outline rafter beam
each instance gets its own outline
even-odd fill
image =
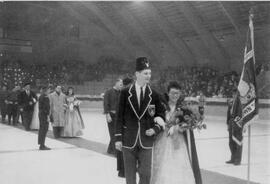
[[[217,67],[222,68],[226,67],[224,68],[228,69],[230,65],[228,61],[230,57],[226,54],[224,49],[221,48],[221,46],[216,39],[212,34],[212,33],[207,30],[204,25],[203,22],[190,3],[191,2],[181,2],[180,6],[177,5],[180,5],[175,3],[175,7],[180,11],[182,12],[185,17],[190,23],[198,34],[203,42],[205,46],[208,50]]]
[[[239,48],[239,51],[243,50],[242,48],[244,47],[245,39],[245,35],[247,34],[242,34],[243,32],[243,30],[241,34],[241,28],[240,24],[234,16],[233,18],[233,13],[231,8],[228,4],[228,2],[224,2],[218,1],[218,3],[222,10],[223,14],[227,17],[234,28],[236,35],[235,45]]]
[[[180,57],[182,57],[184,61],[183,63],[187,63],[196,64],[197,62],[195,57],[191,51],[190,48],[188,48],[185,42],[181,39],[179,39],[172,27],[171,23],[163,16],[158,12],[158,10],[152,2],[145,2],[144,7],[150,11],[146,11],[146,12],[150,12],[149,15],[157,24],[163,32],[170,43],[173,47],[176,53],[180,55]]]
[[[240,42],[242,36],[241,35],[240,27],[240,23],[238,23],[238,21],[231,15],[233,15],[232,10],[230,6],[228,6],[228,3],[219,1],[216,3],[218,3],[222,10],[223,14],[227,17],[234,28],[237,35],[239,39]]]
[[[135,58],[135,54],[131,47],[130,43],[128,42],[128,38],[126,34],[124,34],[122,30],[117,27],[106,14],[105,14],[92,2],[82,2],[82,5],[89,10],[98,17],[103,24],[110,30],[113,35],[122,46],[123,48],[129,56],[129,58],[133,59]]]
[[[115,5],[113,5],[115,13],[118,13],[122,18],[122,19],[125,23],[125,25],[129,26],[135,33],[135,34],[139,36],[141,40],[144,44],[149,54],[150,53],[153,57],[153,59],[157,62],[155,63],[157,67],[160,67],[162,63],[163,57],[160,51],[160,48],[157,47],[157,44],[152,41],[147,34],[141,24],[133,14],[132,12],[127,10],[128,9],[121,8],[121,9],[119,8]]]

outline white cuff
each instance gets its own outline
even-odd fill
[[[155,117],[154,120],[155,124],[156,123],[164,129],[165,129],[165,124],[164,120],[160,117]]]

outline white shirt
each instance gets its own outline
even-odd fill
[[[140,95],[141,91],[141,86],[137,84],[139,83],[135,82],[135,86],[136,92],[137,97],[139,106],[140,108],[140,97],[141,93]],[[145,84],[142,88],[143,90],[143,94],[145,94],[146,85]]]
[[[25,90],[26,93],[29,97],[30,93],[30,90]]]

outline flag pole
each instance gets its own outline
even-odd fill
[[[250,150],[251,146],[251,124],[249,124],[248,127],[248,161],[247,176],[247,184],[250,184],[250,164],[251,150],[250,152],[251,148]],[[253,21],[254,20],[252,20],[254,16],[254,11],[252,7],[249,12],[249,22],[251,22],[253,26]],[[254,40],[253,30],[249,30],[251,31],[250,34],[252,35],[251,38],[252,46],[252,50],[254,50],[254,42],[253,38]],[[254,56],[254,66],[255,64],[255,54]]]
[[[248,125],[248,162],[247,177],[247,184],[250,184],[250,154],[251,140],[251,125]]]

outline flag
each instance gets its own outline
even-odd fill
[[[245,46],[244,55],[244,63],[240,79],[238,86],[238,92],[234,100],[232,110],[233,124],[233,139],[237,144],[242,145],[242,131],[251,121],[258,113],[258,103],[256,83],[255,57],[254,50],[254,35],[253,22],[252,20],[253,16],[251,13],[249,20],[249,27],[247,35],[247,41]]]

